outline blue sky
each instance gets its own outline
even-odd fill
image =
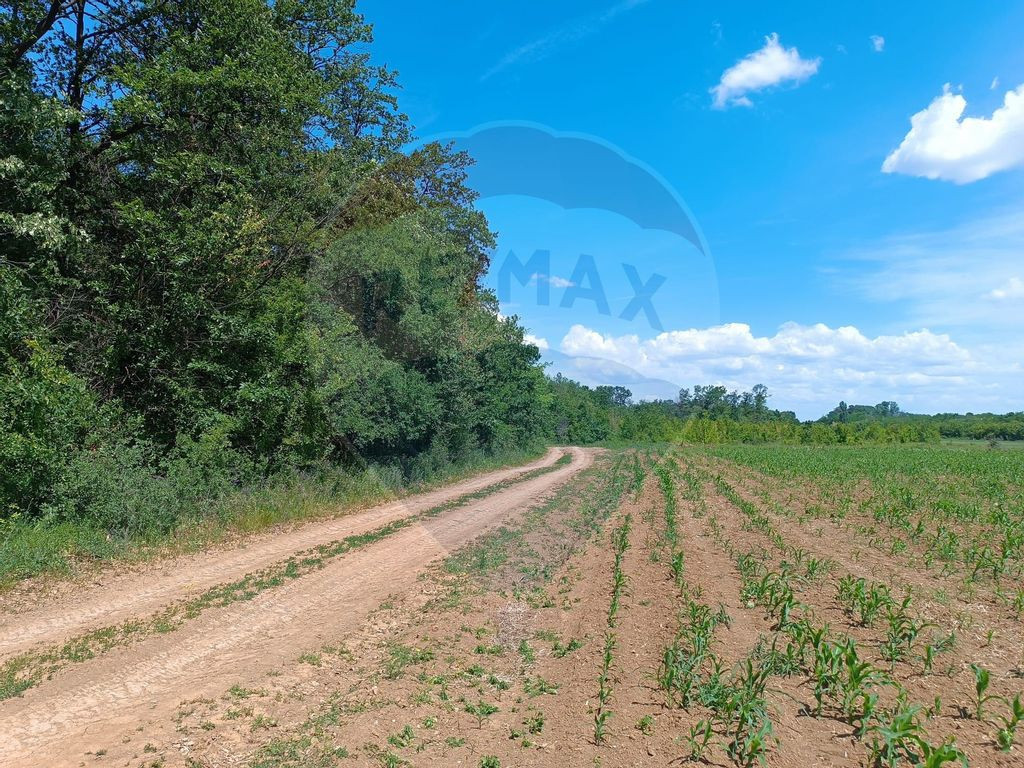
[[[812,418],[837,403],[894,399],[913,411],[1024,410],[1024,44],[1024,3],[984,4],[928,3],[788,4],[647,1],[480,4],[459,1],[433,5],[427,15],[381,0],[367,0],[360,7],[375,27],[374,58],[400,72],[400,102],[422,137],[471,136],[484,125],[528,125],[558,136],[586,136],[648,172],[681,198],[703,237],[704,252],[673,233],[641,226],[618,210],[568,208],[532,194],[494,194],[479,201],[500,237],[488,283],[498,289],[498,272],[511,251],[524,263],[538,249],[550,251],[550,267],[501,295],[503,312],[517,314],[557,367],[589,383],[624,382],[646,396],[668,394],[673,386],[715,382],[744,389],[763,381],[774,393],[773,404]],[[657,274],[665,280],[650,298],[660,328],[643,311],[621,318],[635,291],[622,264],[630,265],[642,282]],[[565,292],[590,288],[595,270],[609,311],[582,292],[565,308]],[[538,281],[550,283],[550,303],[537,303]]]

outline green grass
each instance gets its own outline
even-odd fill
[[[384,675],[385,679],[394,680],[400,678],[407,666],[428,662],[434,658],[434,652],[428,649],[422,649],[400,644],[393,644],[388,647],[388,656],[385,664]]]

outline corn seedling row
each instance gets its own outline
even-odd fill
[[[620,526],[613,531],[612,538],[614,560],[612,579],[612,592],[606,619],[607,626],[603,650],[601,671],[598,680],[599,686],[597,698],[597,705],[594,712],[594,743],[600,745],[604,743],[607,722],[613,713],[608,706],[612,695],[612,668],[616,643],[614,631],[621,598],[628,580],[621,564],[628,547],[632,519],[628,513]]]

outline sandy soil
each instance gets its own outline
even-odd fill
[[[428,509],[536,469],[553,465],[564,452],[553,447],[541,459],[526,465],[485,473],[433,491],[408,497],[383,505],[283,531],[277,530],[247,539],[242,545],[227,551],[217,549],[128,568],[116,566],[98,574],[87,584],[59,584],[40,602],[18,594],[0,596],[0,661],[32,649],[53,646],[90,630],[111,625],[132,617],[151,614],[170,603],[200,594],[213,586],[232,581],[314,546],[371,530],[387,523]]]
[[[78,765],[102,757],[108,764],[121,764],[136,747],[122,748],[136,730],[146,730],[147,738],[158,744],[170,742],[175,729],[171,717],[182,700],[217,696],[233,685],[246,686],[264,678],[268,670],[359,627],[371,611],[390,595],[410,591],[426,566],[503,521],[541,502],[548,494],[591,463],[593,451],[572,448],[570,463],[399,531],[379,541],[327,562],[324,568],[260,593],[250,600],[208,610],[176,631],[153,635],[71,666],[17,698],[0,702],[0,764],[6,767]],[[57,642],[83,629],[153,612],[156,608],[208,586],[226,581],[313,545],[370,529],[558,459],[558,451],[533,465],[486,475],[428,494],[347,517],[304,527],[276,539],[266,537],[238,551],[190,558],[183,562],[161,564],[153,573],[111,578],[108,582],[7,620],[0,641],[5,646],[31,647]]]

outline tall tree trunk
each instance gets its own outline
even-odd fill
[[[29,36],[19,44],[15,45],[9,53],[7,63],[10,68],[14,68],[28,52],[34,46],[52,29],[66,0],[52,0],[45,16],[40,19]]]

